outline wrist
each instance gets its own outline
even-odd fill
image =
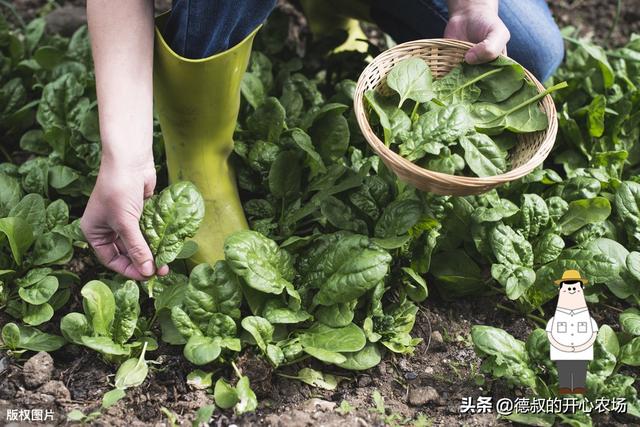
[[[488,12],[497,15],[499,2],[498,0],[449,0],[448,2],[450,18],[457,16],[484,13]]]
[[[153,168],[154,164],[153,151],[151,146],[145,147],[128,147],[111,144],[103,144],[100,169],[111,170],[119,170],[135,172]]]

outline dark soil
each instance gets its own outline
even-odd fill
[[[640,33],[640,0],[548,0],[556,19],[561,27],[570,26],[576,27],[583,36],[590,37],[596,42],[615,47],[625,44],[633,33]]]
[[[522,395],[519,390],[509,390],[505,383],[485,378],[479,371],[479,362],[471,345],[470,330],[473,325],[484,324],[501,327],[520,339],[525,339],[535,326],[527,320],[496,307],[496,299],[491,297],[451,302],[444,301],[436,295],[430,296],[421,308],[414,334],[424,340],[412,356],[388,355],[379,366],[367,372],[355,373],[324,366],[316,366],[324,371],[346,377],[336,391],[325,391],[283,378],[272,372],[269,366],[251,354],[243,354],[238,361],[239,368],[250,377],[260,402],[257,413],[237,418],[231,412],[216,410],[213,425],[223,426],[235,423],[241,425],[301,426],[310,425],[341,426],[420,425],[464,425],[485,426],[508,424],[492,414],[461,415],[459,407],[463,397],[492,396],[496,397]],[[4,424],[6,409],[52,409],[54,414],[53,424],[66,425],[66,413],[77,408],[86,414],[99,409],[102,396],[112,388],[114,368],[100,360],[96,354],[75,346],[68,346],[52,354],[56,366],[46,384],[30,390],[25,385],[22,367],[29,354],[21,360],[10,358],[0,351],[0,425]],[[91,423],[100,426],[145,426],[168,425],[167,413],[173,413],[181,425],[189,425],[197,409],[212,402],[211,395],[186,383],[187,374],[195,368],[186,363],[179,348],[164,346],[148,355],[151,367],[150,374],[142,386],[128,391],[126,397]],[[613,26],[617,3],[613,0],[558,0],[550,3],[561,25],[574,25],[582,34],[613,46],[623,44],[633,31],[640,32],[640,0],[623,0],[617,26]],[[86,19],[82,0],[58,1],[63,10],[44,0],[16,0],[11,3],[24,21],[53,12],[48,19],[50,31],[68,34]],[[95,266],[91,257],[85,254],[73,261],[73,269],[85,279],[95,274]],[[617,313],[603,308],[593,314],[598,323],[617,324]],[[628,418],[601,417],[593,419],[596,425],[633,425]],[[385,397],[385,414],[375,412],[372,395],[376,389]],[[353,409],[344,415],[338,408],[345,399]],[[157,10],[164,10],[170,1],[156,1]],[[225,368],[219,368],[221,374],[231,380],[234,375]],[[0,310],[0,325],[12,321]],[[293,374],[301,367],[291,366],[282,372]],[[77,295],[69,303],[79,306]],[[49,328],[57,328],[54,321]]]

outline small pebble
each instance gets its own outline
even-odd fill
[[[417,374],[415,372],[409,371],[411,372],[406,372],[405,375],[404,374],[406,380],[412,381],[416,379],[417,378]]]
[[[440,396],[436,389],[430,386],[425,387],[420,387],[412,388],[409,392],[408,396],[409,404],[413,406],[422,406],[428,403],[433,402],[437,402],[440,400]]]
[[[40,352],[35,355],[26,361],[23,367],[23,374],[25,386],[30,389],[33,389],[45,383],[51,379],[53,373],[54,365],[52,357],[47,352]]]

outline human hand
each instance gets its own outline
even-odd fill
[[[134,280],[145,280],[154,274],[163,275],[168,274],[168,266],[163,266],[156,270],[152,254],[140,230],[139,221],[142,212],[144,200],[152,195],[156,184],[156,176],[153,159],[146,160],[138,164],[111,160],[107,156],[103,156],[98,178],[80,223],[81,228],[87,240],[94,250],[100,262],[112,270]]]
[[[445,37],[476,43],[465,55],[466,62],[473,64],[488,62],[493,60],[501,54],[506,54],[506,45],[510,38],[510,32],[498,15],[497,2],[489,0],[487,1],[460,1],[450,2],[450,18],[445,30]]]

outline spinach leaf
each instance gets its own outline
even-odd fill
[[[479,133],[473,133],[467,136],[461,137],[459,141],[461,146],[464,150],[464,159],[471,170],[479,177],[498,175],[506,171],[507,161],[506,162],[507,153],[499,148],[497,144],[487,135]]]
[[[300,267],[304,280],[308,287],[318,290],[313,299],[314,304],[329,306],[334,304],[352,300],[361,296],[383,279],[387,272],[392,257],[385,251],[372,244],[367,237],[358,235],[347,235],[337,240],[325,240],[324,244],[309,254],[308,258]]]
[[[481,91],[479,100],[486,102],[501,102],[507,99],[520,89],[525,84],[523,67],[511,59],[505,56],[501,56],[489,63],[477,65],[470,65],[463,62],[462,67],[465,78],[471,80],[483,77],[475,83]],[[497,69],[498,71],[486,76],[482,76]]]
[[[387,76],[386,82],[389,87],[397,92],[401,96],[398,105],[400,109],[407,99],[422,103],[430,101],[434,96],[432,85],[432,76],[430,68],[424,60],[417,58],[409,58],[401,61],[394,65],[394,66]]]
[[[228,237],[225,242],[224,251],[227,262],[232,271],[244,280],[249,287],[265,293],[280,294],[285,288],[294,286],[290,283],[295,274],[291,257],[286,251],[279,248],[275,242],[254,231],[239,231]]]
[[[178,182],[165,189],[158,195],[146,200],[140,222],[141,229],[155,257],[157,266],[166,265],[175,259],[182,249],[186,238],[194,236],[204,217],[204,200],[194,185],[189,182]]]
[[[587,199],[577,200],[570,203],[567,211],[559,220],[558,225],[560,232],[566,235],[574,232],[586,225],[603,221],[608,218],[611,212],[611,207],[610,202],[605,198],[601,197],[597,197],[592,199]]]
[[[3,326],[1,334],[4,345],[13,350],[23,349],[38,352],[42,351],[49,352],[57,350],[65,344],[65,341],[62,337],[42,332],[35,328],[27,326],[16,325],[15,323],[8,323]]]
[[[546,129],[548,125],[547,115],[538,107],[538,101],[554,91],[567,87],[565,82],[553,86],[540,93],[533,84],[527,82],[519,91],[505,101],[497,104],[482,102],[473,104],[470,112],[475,122],[476,129],[481,132],[493,135],[498,134],[505,130],[518,133],[534,132]]]
[[[23,218],[9,217],[7,218],[0,218],[0,244],[7,238],[14,260],[18,265],[22,264],[23,257],[31,245],[34,241],[34,237],[32,228]]]

